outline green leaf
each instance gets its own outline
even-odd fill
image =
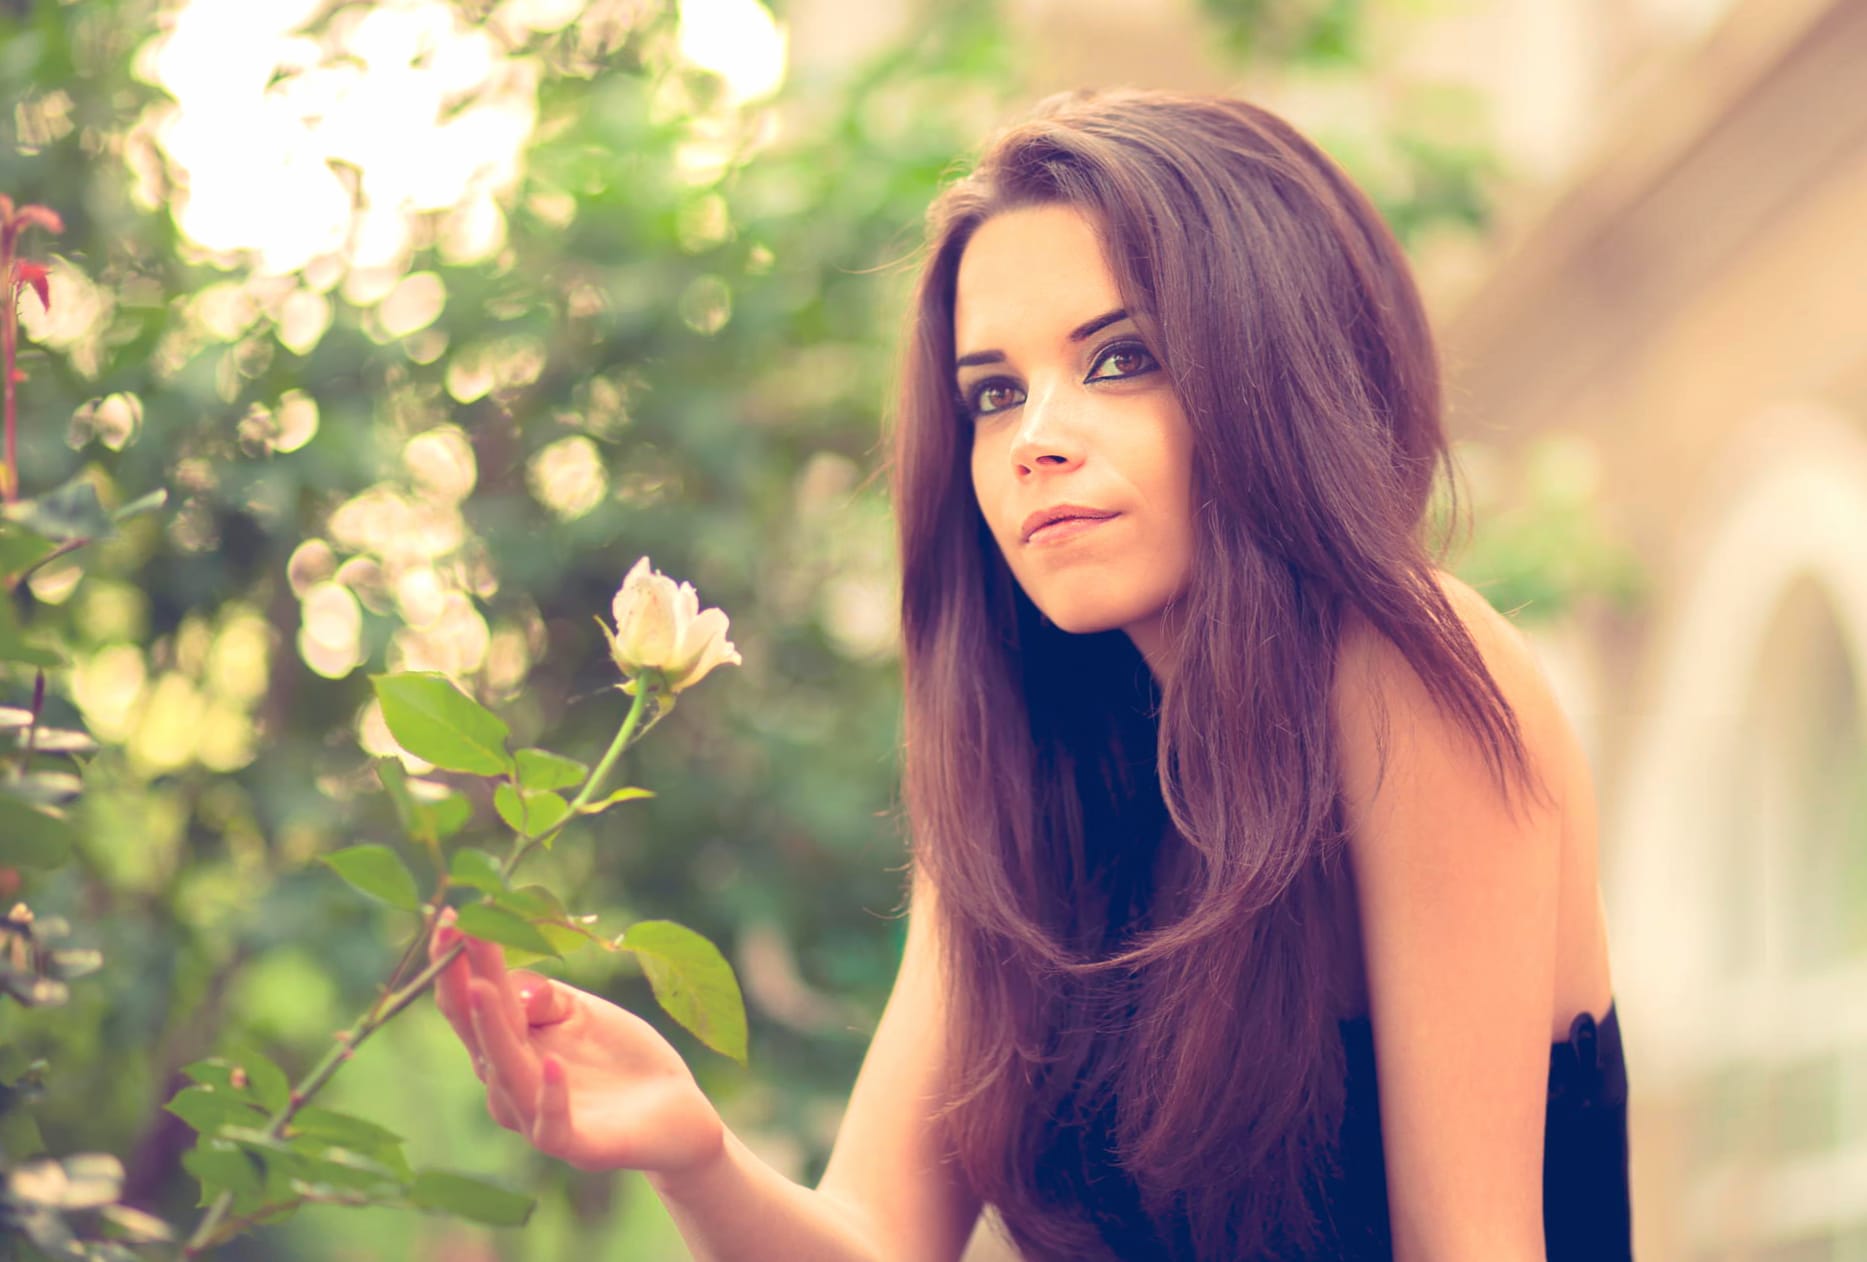
[[[46,1146],[35,1119],[31,1113],[23,1109],[12,1109],[0,1116],[0,1149],[11,1162],[44,1153]]]
[[[676,1020],[709,1047],[743,1064],[747,1058],[747,1025],[743,999],[729,963],[709,940],[689,929],[669,921],[644,921],[628,928],[618,944],[636,954],[658,1002]]]
[[[605,797],[587,804],[579,810],[579,814],[588,816],[602,813],[612,806],[629,801],[653,798],[653,791],[637,787],[628,787],[616,790]]]
[[[420,796],[420,786],[433,783],[426,781],[413,781],[411,786],[417,794],[417,800],[421,809],[432,818],[437,838],[444,840],[459,832],[472,816],[472,806],[465,794],[449,792],[429,800],[423,800]]]
[[[64,660],[62,653],[55,648],[37,645],[29,642],[20,623],[15,599],[0,600],[0,662],[15,662],[44,668],[62,665]]]
[[[560,924],[546,922],[534,925],[554,949],[549,955],[528,953],[515,948],[507,952],[508,967],[517,968],[528,967],[539,960],[550,958],[561,959],[591,945],[595,938],[591,933]]]
[[[285,1108],[289,1102],[291,1088],[287,1076],[273,1061],[255,1049],[247,1048],[232,1059],[234,1064],[245,1072],[252,1098],[269,1112],[275,1113]]]
[[[233,1194],[233,1208],[236,1213],[245,1213],[260,1204],[264,1188],[264,1168],[259,1159],[231,1141],[204,1135],[194,1148],[182,1156],[182,1164],[203,1185],[198,1205],[207,1206],[223,1191]]]
[[[550,941],[529,921],[512,912],[496,906],[481,903],[464,906],[458,913],[457,926],[464,934],[545,956],[555,956],[556,952]]]
[[[68,859],[76,839],[76,831],[67,820],[58,815],[29,803],[4,791],[0,791],[0,866],[43,870],[58,867]]]
[[[590,931],[572,923],[573,919],[556,894],[542,885],[533,884],[513,889],[500,891],[489,898],[491,903],[528,921],[550,945],[550,952],[530,951],[515,947],[508,949],[507,962],[509,967],[526,967],[540,959],[562,957],[590,945],[596,938]]]
[[[453,883],[468,886],[492,895],[505,889],[505,883],[500,871],[499,862],[491,855],[483,851],[471,848],[463,848],[454,852],[450,861],[449,876]]]
[[[458,832],[471,816],[471,804],[464,795],[453,791],[435,781],[410,778],[400,760],[396,758],[376,759],[377,773],[396,808],[399,819],[405,832],[412,840],[436,843]]]
[[[543,749],[532,748],[518,751],[515,756],[517,777],[521,787],[532,790],[555,790],[581,784],[589,773],[585,764]]]
[[[0,578],[19,574],[54,550],[56,542],[10,521],[0,521]]]
[[[282,1139],[268,1134],[263,1129],[254,1127],[231,1126],[223,1129],[221,1136],[245,1147],[263,1154],[286,1158],[296,1155],[288,1143]]]
[[[64,656],[57,650],[32,644],[22,638],[17,627],[9,617],[0,619],[0,662],[8,662],[45,669],[55,668],[64,665]],[[0,601],[0,605],[11,603]]]
[[[484,775],[500,775],[512,764],[504,743],[510,731],[501,719],[465,695],[444,676],[433,672],[371,676],[386,722],[397,742],[414,756],[447,770]]]
[[[332,1145],[354,1150],[386,1165],[394,1166],[391,1154],[399,1155],[404,1137],[374,1122],[353,1115],[314,1106],[306,1106],[295,1115],[291,1125],[292,1135],[312,1137]]]
[[[531,835],[526,826],[524,805],[518,791],[508,784],[500,784],[495,791],[494,800],[495,810],[506,825],[516,833],[527,836]]]
[[[541,836],[563,821],[569,814],[568,804],[556,792],[516,790],[509,784],[501,784],[495,792],[495,807],[503,821],[517,833],[534,838]]]
[[[112,521],[118,524],[136,517],[160,510],[167,503],[168,493],[165,488],[159,488],[122,505],[110,513]]]
[[[350,1148],[329,1145],[317,1136],[301,1136],[288,1142],[292,1155],[288,1160],[295,1178],[334,1188],[355,1189],[377,1194],[394,1194],[402,1192],[405,1179],[392,1168]]]
[[[233,1081],[235,1070],[239,1068],[233,1061],[223,1057],[215,1057],[196,1061],[184,1067],[181,1072],[195,1083],[241,1093],[251,1099],[250,1088],[234,1088]]]
[[[411,1202],[421,1208],[448,1213],[490,1226],[511,1227],[525,1225],[535,1205],[534,1199],[501,1183],[447,1171],[423,1170],[417,1174],[409,1194]]]
[[[525,816],[532,836],[542,836],[558,826],[570,815],[568,803],[555,792],[527,793],[525,804]]]
[[[39,535],[61,542],[79,539],[97,539],[112,533],[112,523],[98,496],[95,485],[89,478],[81,476],[35,499],[25,500],[6,506],[5,515],[8,520],[18,522]]]
[[[204,1135],[217,1133],[225,1126],[244,1127],[265,1126],[268,1117],[236,1091],[205,1085],[193,1085],[181,1091],[163,1107]]]
[[[397,854],[387,846],[376,844],[362,844],[322,856],[322,860],[350,884],[364,893],[400,909],[413,911],[419,907],[419,897],[415,878]]]
[[[373,760],[378,778],[391,800],[405,834],[418,841],[432,841],[437,839],[423,831],[423,822],[408,787],[408,774],[400,759],[395,757],[382,757]]]
[[[494,893],[488,901],[530,921],[568,918],[568,912],[556,894],[543,885],[532,884]]]

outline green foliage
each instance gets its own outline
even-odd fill
[[[64,863],[69,857],[75,835],[68,821],[61,815],[33,803],[21,784],[9,784],[6,792],[0,792],[0,865],[17,868],[54,868]]]
[[[1485,526],[1459,558],[1457,571],[1494,605],[1526,623],[1554,621],[1591,602],[1627,612],[1636,606],[1644,593],[1646,576],[1628,547],[1619,541],[1599,509],[1595,491],[1596,455],[1584,439],[1572,436],[1547,436],[1529,444],[1517,468],[1507,477],[1488,448],[1476,443],[1460,443],[1457,452],[1471,499],[1465,507]],[[1443,498],[1433,508],[1440,530],[1451,528],[1450,504]]]
[[[443,1211],[490,1225],[506,1227],[523,1225],[529,1218],[533,1204],[531,1198],[492,1181],[441,1171],[423,1171],[415,1180],[410,1191],[410,1200],[419,1207]]]
[[[458,922],[460,930],[467,934],[538,956],[549,956],[557,953],[549,940],[523,915],[496,904],[474,904],[461,909]]]
[[[446,770],[483,775],[500,775],[512,765],[512,759],[504,745],[510,730],[495,714],[465,696],[454,683],[439,673],[378,675],[371,679],[389,731],[408,752]]]
[[[1364,32],[1369,8],[1368,0],[1201,0],[1201,8],[1215,22],[1222,44],[1236,56],[1279,62],[1297,62],[1353,66],[1365,56]]]
[[[386,845],[366,844],[347,848],[322,857],[323,861],[355,888],[394,907],[412,911],[419,906],[419,897],[414,876],[396,853]]]
[[[524,749],[515,753],[515,769],[519,787],[527,790],[542,791],[567,788],[580,784],[588,774],[589,768],[580,762],[542,749]]]
[[[738,987],[730,967],[713,944],[687,928],[669,921],[644,921],[630,927],[619,944],[636,954],[660,1004],[706,1045],[742,1063],[746,1061],[747,1031]]]

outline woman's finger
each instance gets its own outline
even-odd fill
[[[475,1031],[489,1070],[489,1085],[497,1082],[511,1100],[529,1102],[535,1098],[539,1079],[538,1057],[526,1043],[520,1014],[514,1005],[508,1004],[499,989],[477,977],[472,983],[470,1001]]]
[[[479,1054],[479,1041],[473,1030],[468,1009],[468,988],[472,978],[470,967],[463,953],[447,965],[436,978],[435,987],[436,1005],[459,1039],[477,1059]],[[463,938],[457,930],[445,926],[436,930],[430,949],[431,956],[437,960]]]
[[[528,1129],[526,1121],[518,1112],[507,1093],[498,1086],[496,1078],[488,1083],[487,1096],[488,1113],[498,1125],[521,1135],[527,1135]]]
[[[548,978],[526,970],[514,970],[510,974],[527,1026],[534,1028],[555,1024],[567,1019],[572,1014],[573,1004],[568,992]]]
[[[513,972],[507,969],[503,950],[498,944],[469,936],[466,940],[467,950],[475,975],[494,985],[499,992],[503,1003],[522,1014],[523,1006],[519,993],[520,988]]]
[[[464,936],[466,948],[464,953],[474,976],[496,984],[502,979],[507,971],[502,949],[498,944],[470,936]]]
[[[564,1064],[558,1057],[546,1054],[541,1061],[539,1086],[532,1118],[530,1138],[534,1146],[545,1152],[560,1151],[572,1137],[572,1130],[567,1077]]]

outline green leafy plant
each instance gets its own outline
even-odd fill
[[[363,1118],[310,1104],[367,1039],[425,992],[459,946],[407,977],[445,907],[457,906],[461,931],[504,945],[519,962],[559,956],[588,942],[635,955],[664,1009],[712,1049],[745,1063],[747,1030],[743,1001],[728,962],[704,937],[671,921],[647,921],[606,939],[544,886],[512,884],[522,859],[579,820],[652,795],[637,787],[599,793],[622,753],[673,707],[676,696],[719,665],[739,662],[720,610],[700,611],[694,589],[656,574],[644,557],[617,592],[606,636],[632,705],[595,768],[544,748],[511,749],[507,724],[437,672],[386,673],[371,680],[385,721],[404,751],[442,772],[491,780],[495,811],[513,834],[504,860],[477,848],[443,849],[472,813],[463,792],[432,780],[411,780],[399,759],[383,759],[376,769],[408,836],[432,861],[432,894],[423,902],[414,873],[394,849],[377,843],[352,846],[324,857],[329,868],[358,890],[421,921],[371,1007],[336,1036],[326,1055],[297,1084],[259,1051],[198,1061],[183,1070],[191,1082],[165,1106],[199,1134],[183,1165],[200,1181],[206,1211],[181,1252],[198,1257],[255,1225],[278,1221],[306,1203],[387,1204],[444,1212],[496,1226],[519,1225],[531,1214],[532,1198],[495,1182],[451,1171],[412,1169],[394,1132]],[[14,742],[0,779],[0,869],[15,886],[18,868],[53,869],[71,858],[75,837],[66,808],[83,786],[71,764],[97,747],[87,733],[43,724],[47,669],[65,660],[57,646],[30,639],[14,611],[37,569],[111,535],[119,522],[163,505],[159,492],[109,513],[89,480],[77,479],[37,499],[21,499],[17,451],[17,294],[26,285],[50,308],[46,268],[18,257],[19,236],[28,227],[63,230],[55,213],[0,197],[0,276],[6,280],[0,351],[4,357],[5,459],[0,468],[0,560],[10,589],[0,626],[0,663],[34,672],[31,706],[0,708],[0,730]],[[0,1159],[7,1163],[0,1224],[52,1256],[115,1262],[136,1246],[171,1243],[174,1234],[162,1220],[118,1203],[124,1166],[108,1153],[51,1158],[22,1106],[42,1094],[46,1063],[9,1056],[0,1065]],[[27,1006],[55,1006],[69,999],[69,982],[101,966],[100,952],[57,945],[71,930],[62,918],[39,918],[21,902],[0,923],[0,992]]]
[[[22,498],[18,456],[18,387],[26,378],[18,363],[18,301],[22,288],[31,288],[48,311],[52,300],[46,265],[20,255],[21,236],[30,228],[60,234],[62,219],[50,209],[0,196],[0,387],[4,393],[4,446],[0,461],[0,575],[8,589],[0,607],[0,672],[32,672],[31,701],[27,707],[0,707],[0,891],[8,897],[20,887],[20,869],[52,870],[70,859],[75,835],[67,810],[82,790],[81,759],[97,747],[87,732],[45,724],[47,671],[66,657],[55,639],[30,634],[31,577],[42,568],[112,534],[119,522],[161,506],[161,491],[111,512],[104,508],[92,483],[80,478],[37,498]],[[25,1237],[48,1256],[111,1262],[131,1256],[128,1245],[168,1242],[172,1233],[162,1220],[118,1203],[125,1171],[119,1159],[106,1153],[50,1156],[27,1106],[43,1095],[49,1063],[0,1047],[0,1231]],[[0,920],[0,995],[31,1008],[60,1007],[70,1000],[69,982],[99,969],[103,958],[97,950],[61,945],[72,929],[62,917],[37,917],[26,902],[18,902]]]
[[[514,885],[514,875],[528,852],[552,846],[568,826],[620,804],[653,796],[641,787],[601,792],[622,753],[672,708],[678,695],[719,665],[739,662],[722,611],[700,611],[693,587],[666,579],[643,558],[630,572],[612,604],[616,628],[604,630],[633,703],[595,767],[545,748],[511,749],[509,725],[439,673],[413,672],[373,676],[372,685],[390,731],[404,751],[438,770],[489,782],[496,811],[513,836],[505,858],[468,846],[446,853],[445,844],[471,814],[462,792],[433,780],[409,778],[399,758],[382,758],[376,768],[410,840],[428,856],[432,893],[422,901],[416,874],[394,848],[371,842],[325,855],[324,862],[356,890],[421,921],[373,1005],[337,1036],[318,1064],[297,1085],[263,1055],[203,1061],[186,1070],[193,1082],[166,1106],[196,1129],[200,1138],[184,1164],[200,1181],[207,1212],[187,1242],[186,1255],[198,1257],[256,1224],[277,1221],[305,1203],[386,1204],[446,1212],[493,1226],[519,1226],[531,1214],[532,1199],[497,1182],[449,1171],[412,1169],[395,1134],[366,1119],[307,1105],[366,1040],[418,998],[463,948],[457,944],[405,980],[449,905],[462,933],[501,944],[516,964],[561,955],[589,943],[635,955],[665,1011],[712,1049],[745,1064],[747,1029],[743,1000],[729,963],[706,938],[672,921],[644,921],[609,939],[590,928],[597,916],[575,914],[545,885]]]

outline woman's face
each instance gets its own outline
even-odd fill
[[[997,214],[979,227],[964,250],[957,273],[954,318],[957,388],[972,427],[972,482],[984,518],[1023,591],[1052,622],[1069,633],[1124,629],[1158,672],[1162,669],[1160,612],[1186,584],[1192,562],[1191,437],[1182,411],[1154,350],[1158,340],[1127,314],[1090,218],[1070,206],[1044,205]]]

